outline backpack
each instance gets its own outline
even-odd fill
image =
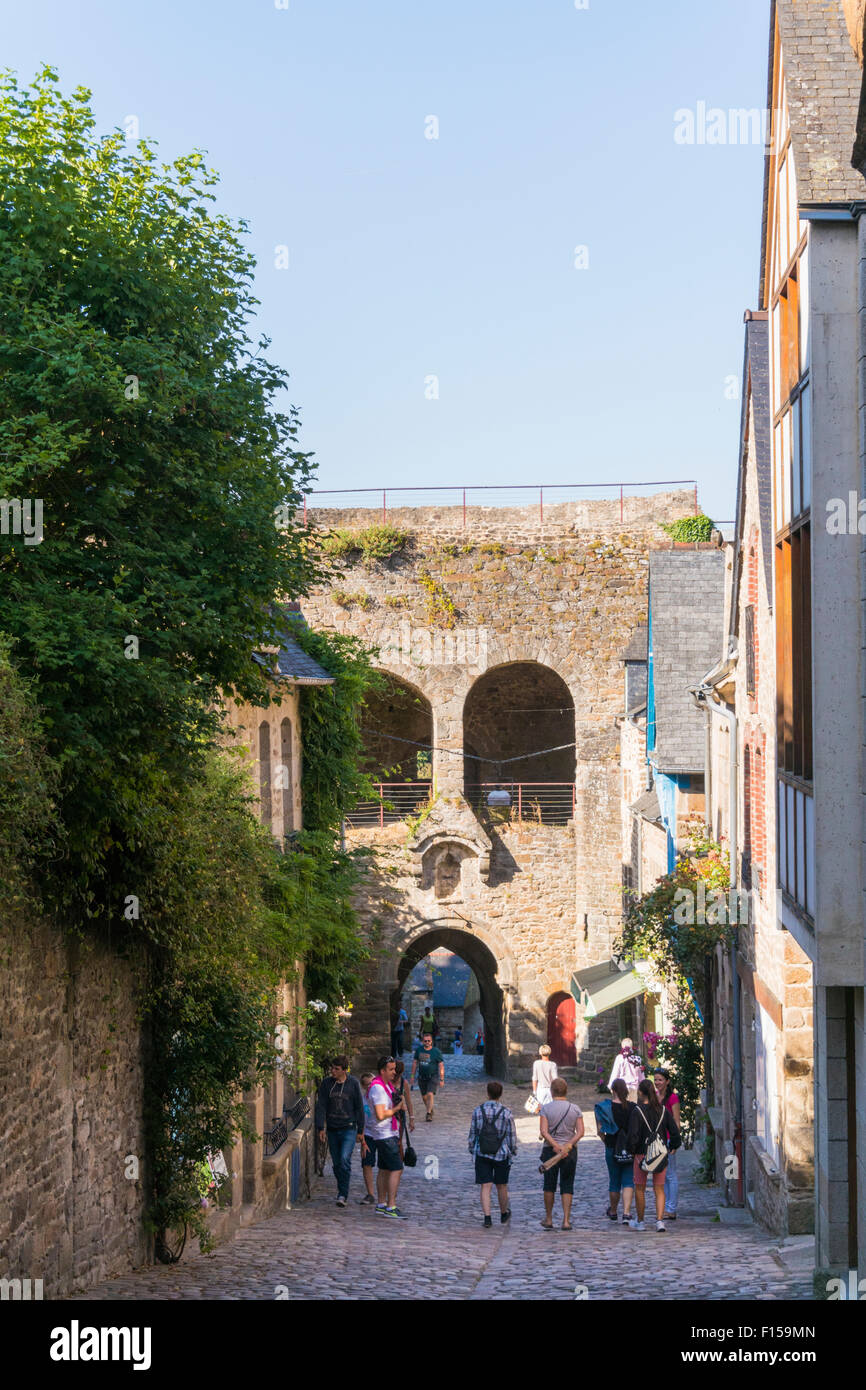
[[[500,1106],[491,1114],[482,1108],[482,1124],[479,1136],[479,1153],[484,1156],[492,1158],[497,1152],[502,1142],[502,1138],[497,1121],[504,1108]]]
[[[640,1166],[643,1171],[649,1173],[654,1173],[662,1170],[667,1163],[668,1151],[666,1143],[659,1131],[665,1119],[666,1110],[662,1109],[662,1111],[654,1131],[650,1129],[650,1124],[645,1115],[643,1106],[638,1108],[651,1136],[647,1146],[645,1155],[641,1162]]]

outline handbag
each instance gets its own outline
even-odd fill
[[[405,1148],[401,1156],[403,1162],[406,1167],[413,1168],[417,1165],[417,1151],[412,1147],[409,1132],[406,1111],[402,1111],[400,1119],[401,1129],[401,1146],[405,1140]]]
[[[531,1115],[534,1115],[538,1113],[541,1107],[536,1095],[532,1092],[528,1097],[524,1104],[524,1110]]]

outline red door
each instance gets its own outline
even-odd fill
[[[576,1029],[575,1001],[572,995],[560,991],[549,998],[547,1007],[548,1021],[548,1042],[552,1050],[550,1059],[561,1067],[576,1067],[575,1033]]]

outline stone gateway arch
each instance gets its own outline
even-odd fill
[[[514,1079],[526,1077],[577,971],[609,959],[621,925],[622,871],[618,717],[625,707],[620,654],[646,615],[649,550],[670,543],[659,525],[693,511],[692,491],[612,502],[561,503],[538,514],[522,508],[408,509],[390,514],[396,547],[387,560],[364,561],[360,547],[336,586],[303,602],[310,625],[354,634],[376,647],[389,683],[363,714],[369,770],[377,781],[376,798],[347,818],[346,844],[374,850],[356,901],[371,949],[363,998],[356,1005],[352,1036],[357,1061],[369,1062],[388,1047],[402,987],[413,965],[439,946],[455,952],[472,968],[480,988],[488,1071]],[[615,1051],[619,1021],[615,1011],[586,1020],[579,998],[573,1012],[573,1052],[577,1073],[593,1080]],[[363,533],[376,518],[362,511],[309,513],[310,525]]]

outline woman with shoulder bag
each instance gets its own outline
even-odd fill
[[[636,1105],[628,1099],[628,1086],[621,1077],[613,1081],[611,1088],[613,1098],[610,1107],[611,1120],[616,1127],[614,1133],[602,1135],[609,1178],[609,1202],[604,1214],[616,1223],[619,1198],[622,1193],[622,1224],[630,1222],[634,1193],[633,1158],[628,1146],[629,1121]]]
[[[679,1131],[670,1113],[659,1102],[655,1087],[651,1081],[642,1080],[638,1088],[638,1100],[629,1118],[628,1142],[634,1157],[633,1171],[635,1192],[636,1216],[629,1221],[630,1229],[645,1230],[644,1221],[647,1179],[652,1175],[656,1212],[656,1232],[665,1232],[663,1218],[665,1197],[664,1188],[668,1152],[679,1148],[681,1144]]]

